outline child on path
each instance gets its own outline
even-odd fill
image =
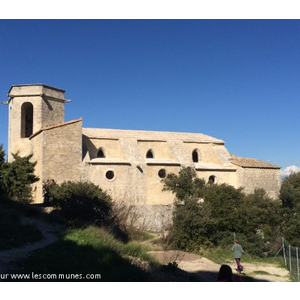
[[[243,271],[244,267],[240,264],[242,254],[246,254],[245,253],[242,247],[239,243],[237,239],[235,239],[234,244],[231,249],[233,252],[237,267],[236,271],[237,270],[240,274]]]

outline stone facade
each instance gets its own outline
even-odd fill
[[[64,122],[64,105],[66,101],[64,98],[65,91],[43,85],[24,85],[20,86],[12,86],[8,93],[9,101],[9,111],[8,154],[8,159],[11,160],[11,153],[15,153],[19,151],[21,155],[27,155],[33,152],[29,138],[32,134],[47,126],[57,124]]]
[[[168,173],[178,173],[182,167],[190,166],[194,168],[200,178],[217,183],[227,183],[237,188],[242,186],[247,193],[251,193],[257,188],[264,188],[272,198],[277,198],[280,184],[280,167],[254,159],[246,159],[231,155],[225,147],[224,141],[203,134],[189,133],[163,132],[119,130],[92,128],[82,128],[82,119],[64,122],[64,105],[70,100],[65,100],[63,90],[40,84],[12,86],[8,93],[9,101],[9,127],[8,162],[12,159],[11,153],[17,152],[21,155],[33,154],[33,160],[37,161],[36,174],[41,180],[34,185],[34,201],[43,203],[42,190],[42,184],[44,180],[53,179],[58,183],[69,180],[74,181],[89,181],[95,183],[110,194],[114,200],[136,205],[141,214],[141,219],[147,219],[148,229],[157,230],[170,220],[174,195],[170,192],[162,192],[163,185],[161,181]]]
[[[238,166],[237,175],[238,185],[242,187],[247,194],[252,193],[256,189],[261,188],[265,189],[270,197],[275,199],[279,196],[280,178],[280,169],[278,166],[274,165],[254,159],[241,158],[236,156],[232,155],[232,163]]]

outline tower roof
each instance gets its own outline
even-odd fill
[[[61,89],[42,84],[27,84],[29,85],[23,84],[25,85],[12,85],[8,93],[9,103],[13,98],[22,97],[45,97],[51,100],[57,100],[67,102],[69,102],[69,100],[65,100],[65,91]]]
[[[8,96],[10,95],[12,91],[21,90],[29,90],[27,91],[33,90],[37,90],[37,89],[42,90],[43,88],[46,89],[55,90],[62,93],[65,93],[65,90],[54,87],[48,85],[42,84],[21,84],[17,85],[12,85],[8,92]],[[37,88],[35,89],[34,88],[35,86]]]

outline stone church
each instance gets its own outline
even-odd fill
[[[280,167],[257,159],[243,158],[230,154],[226,148],[224,141],[201,133],[189,133],[146,131],[120,130],[82,127],[82,118],[65,122],[64,117],[65,103],[72,101],[66,100],[64,90],[42,84],[32,84],[28,85],[13,85],[8,92],[8,101],[2,103],[8,104],[9,111],[8,142],[8,161],[12,160],[12,153],[19,152],[21,156],[33,154],[33,160],[37,162],[36,169],[36,174],[40,179],[33,187],[35,203],[43,202],[42,186],[44,181],[53,179],[58,183],[65,181],[89,181],[100,186],[104,190],[111,195],[114,200],[133,204],[140,208],[145,218],[149,217],[151,228],[158,228],[163,220],[162,215],[170,211],[174,200],[174,195],[170,192],[162,191],[163,185],[161,181],[168,173],[177,173],[183,167],[189,166],[195,168],[198,177],[214,183],[226,183],[238,188],[243,186],[245,193],[251,193],[257,188],[264,188],[272,198],[276,198],[279,192],[280,182]]]

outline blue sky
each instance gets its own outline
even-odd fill
[[[72,99],[71,103],[66,104],[65,121],[83,117],[83,127],[90,127],[141,130],[196,132],[205,134],[224,140],[226,148],[235,155],[260,159],[281,166],[283,170],[293,165],[296,171],[300,166],[299,110],[300,84],[300,20],[282,19],[275,20],[269,19],[201,19],[161,19],[53,20],[20,20],[0,19],[0,89],[1,101],[7,101],[7,93],[12,85],[42,83],[66,90],[66,99]],[[0,104],[0,141],[7,150],[8,107]]]

